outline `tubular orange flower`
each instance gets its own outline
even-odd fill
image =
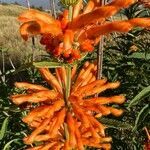
[[[111,23],[107,23],[103,25],[92,27],[83,32],[79,37],[79,41],[82,42],[84,42],[85,39],[91,39],[91,40],[96,38],[100,35],[109,34],[107,33],[116,32],[127,32],[133,28],[133,26],[135,27],[137,26],[150,28],[150,19],[148,18],[134,18],[136,19],[132,19],[127,21],[118,21]]]
[[[81,57],[80,53],[84,52],[90,52],[94,50],[94,46],[98,43],[100,39],[100,35],[107,34],[114,32],[128,32],[133,28],[138,26],[146,28],[150,28],[150,18],[139,18],[123,21],[111,22],[109,23],[105,21],[107,18],[117,13],[121,9],[127,7],[135,2],[135,0],[120,0],[114,1],[104,6],[101,6],[101,0],[89,0],[86,6],[83,8],[83,0],[78,0],[76,5],[73,6],[73,12],[71,21],[69,21],[69,14],[66,9],[56,20],[51,16],[45,13],[35,10],[30,10],[23,13],[19,16],[19,19],[22,23],[20,30],[21,35],[25,41],[29,36],[33,36],[39,34],[41,35],[41,44],[45,45],[48,53],[50,53],[64,61],[71,62],[80,58]]]
[[[110,143],[112,138],[105,136],[105,126],[100,122],[96,120],[96,117],[100,117],[108,115],[120,116],[123,112],[123,110],[112,107],[108,104],[114,103],[118,104],[122,104],[125,100],[123,95],[114,96],[110,97],[101,97],[103,96],[95,97],[94,95],[102,92],[108,89],[113,89],[117,88],[121,84],[118,82],[110,83],[105,79],[92,81],[88,80],[84,81],[89,75],[95,76],[94,72],[96,67],[95,65],[88,62],[86,62],[76,78],[72,78],[70,93],[66,103],[65,92],[62,92],[65,85],[66,90],[66,83],[68,79],[66,75],[66,71],[65,67],[56,69],[56,76],[50,74],[49,70],[44,68],[39,70],[41,73],[43,78],[50,84],[53,89],[51,90],[40,85],[37,85],[24,82],[18,83],[20,82],[15,83],[16,87],[23,88],[27,90],[27,94],[15,95],[11,96],[12,101],[18,105],[26,102],[31,103],[37,103],[38,101],[38,105],[34,108],[22,119],[33,131],[31,134],[24,138],[24,142],[28,145],[32,144],[35,142],[42,142],[40,146],[31,148],[28,149],[42,149],[49,150],[55,148],[66,150],[75,148],[79,150],[83,150],[85,146],[90,146],[104,149],[109,150],[111,146]],[[72,68],[72,75],[74,76],[76,68],[76,66]],[[28,89],[30,91],[28,94]]]

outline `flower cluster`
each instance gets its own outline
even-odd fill
[[[71,14],[66,10],[55,19],[51,16],[43,12],[35,10],[29,10],[25,12],[20,15],[19,20],[23,23],[20,28],[21,35],[26,41],[30,35],[31,36],[41,34],[41,44],[45,45],[47,52],[58,58],[68,62],[72,62],[78,59],[82,56],[81,53],[90,52],[94,50],[94,46],[98,44],[101,35],[108,34],[112,32],[127,32],[133,28],[137,26],[149,28],[150,26],[150,18],[137,18],[129,20],[121,21],[109,22],[105,19],[117,13],[120,9],[128,7],[130,4],[134,3],[134,0],[116,0],[111,3],[101,7],[101,3],[97,0],[90,0],[84,8],[82,0],[79,0],[77,4],[73,6],[73,11]]]
[[[92,147],[101,148],[108,150],[111,149],[111,137],[107,137],[105,134],[105,126],[95,118],[109,115],[120,116],[123,112],[123,110],[116,108],[111,106],[112,103],[121,104],[125,101],[125,97],[123,95],[119,95],[110,97],[106,97],[102,96],[95,97],[95,94],[99,94],[108,89],[114,89],[120,86],[120,82],[109,83],[106,79],[96,80],[95,73],[96,75],[96,65],[86,62],[81,70],[77,76],[76,67],[73,67],[71,74],[72,81],[70,93],[67,99],[64,95],[63,88],[67,82],[66,69],[63,67],[55,69],[56,76],[52,75],[49,69],[45,68],[38,69],[43,77],[53,88],[51,90],[42,86],[23,82],[17,82],[15,87],[27,89],[27,94],[21,94],[10,96],[13,102],[18,105],[22,104],[26,102],[31,103],[38,103],[38,105],[30,111],[28,115],[23,118],[23,122],[27,123],[33,131],[30,135],[24,138],[24,142],[29,145],[32,143],[33,147],[27,150],[61,150],[68,150],[73,149],[84,150],[84,146],[88,146]],[[34,147],[34,142],[40,142],[40,145]]]

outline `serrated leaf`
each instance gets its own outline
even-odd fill
[[[120,121],[113,119],[105,118],[103,117],[98,120],[107,126],[112,128],[123,129],[132,129],[132,126],[130,124]]]
[[[134,126],[133,131],[137,131],[136,130],[141,124],[145,119],[147,115],[148,115],[150,111],[150,107],[148,103],[147,105],[143,107],[141,111],[139,113],[135,121],[135,125]]]
[[[33,65],[38,68],[55,68],[63,66],[63,64],[58,62],[50,62],[44,61],[42,62],[34,62]]]
[[[7,130],[8,123],[9,119],[9,117],[5,118],[5,119],[2,124],[2,126],[0,132],[0,139],[1,141],[4,137]]]
[[[136,105],[142,100],[150,95],[150,86],[149,86],[145,88],[141,91],[141,92],[132,99],[128,106],[128,109],[131,107]]]

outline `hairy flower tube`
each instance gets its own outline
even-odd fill
[[[67,9],[55,19],[53,17],[46,13],[31,9],[23,13],[19,17],[19,21],[23,22],[20,28],[20,32],[24,40],[27,40],[29,36],[41,35],[41,44],[45,45],[47,52],[60,59],[66,62],[72,62],[81,58],[84,53],[90,52],[94,50],[94,46],[96,46],[100,40],[100,36],[108,34],[112,32],[126,32],[130,31],[133,27],[137,27],[137,26],[146,28],[150,28],[150,18],[136,18],[128,20],[109,22],[108,18],[116,13],[123,8],[126,8],[135,2],[135,0],[115,0],[109,4],[105,5],[106,6],[101,6],[101,0],[89,0],[86,6],[82,0],[78,0],[77,4],[72,6],[72,14]],[[64,1],[67,2],[69,1]]]
[[[39,70],[42,76],[53,89],[49,89],[40,85],[32,84],[24,82],[18,82],[14,84],[18,88],[22,88],[26,89],[26,94],[11,95],[11,99],[15,104],[19,105],[25,103],[34,103],[39,104],[32,108],[28,114],[22,120],[31,128],[32,132],[31,134],[24,138],[25,145],[26,144],[34,146],[27,149],[30,150],[72,150],[70,149],[84,150],[84,147],[87,146],[109,150],[111,149],[111,137],[106,137],[105,132],[106,126],[99,122],[96,118],[109,115],[120,116],[123,112],[123,110],[110,106],[114,103],[117,104],[121,104],[125,101],[125,97],[122,95],[118,95],[107,97],[101,96],[102,92],[108,89],[114,89],[118,88],[120,84],[119,82],[109,83],[106,79],[96,80],[96,76],[95,78],[97,67],[92,63],[86,62],[83,67],[77,75],[76,66],[74,66],[70,71],[70,84],[68,87],[68,71],[65,67],[57,68],[55,70],[55,75],[52,74],[48,68],[40,68]],[[35,146],[35,142],[40,142],[39,146]],[[99,97],[95,97],[96,94],[99,94]]]

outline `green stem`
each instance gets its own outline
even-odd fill
[[[68,110],[66,111],[71,111],[71,106],[69,100],[70,93],[71,87],[71,67],[69,66],[67,66],[65,67],[66,71],[66,75],[67,79],[66,80],[66,84],[63,84],[67,86],[64,86],[64,98],[65,104]],[[67,123],[64,123],[64,129],[65,139],[68,140],[69,139],[69,135]]]
[[[69,66],[67,66],[66,69],[67,82],[66,86],[68,87],[66,87],[67,91],[66,89],[67,93],[66,94],[67,98],[68,98],[70,94],[71,84],[71,67]]]
[[[67,79],[66,80],[66,85],[65,83],[66,86],[64,88],[64,97],[65,103],[68,109],[72,108],[71,107],[68,99],[69,99],[71,87],[71,67],[69,66],[67,66],[65,67],[66,71],[66,75]]]
[[[73,13],[73,7],[71,6],[69,6],[69,21],[72,21]]]
[[[67,123],[64,123],[64,126],[65,138],[67,141],[69,139],[69,135]]]

